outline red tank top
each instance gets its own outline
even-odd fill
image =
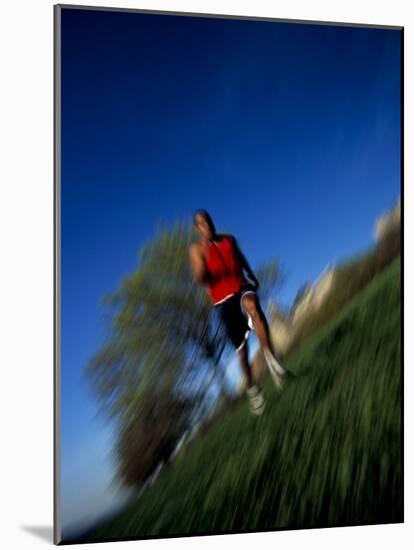
[[[223,235],[217,241],[213,242],[201,241],[204,248],[206,267],[209,274],[209,279],[207,291],[214,305],[240,290],[249,284],[243,274],[242,264],[239,259],[231,237]]]

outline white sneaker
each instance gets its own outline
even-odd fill
[[[254,385],[249,388],[247,388],[246,392],[250,402],[250,410],[252,414],[256,415],[260,415],[263,413],[265,406],[265,402],[263,394],[261,390],[257,385]]]
[[[264,354],[269,370],[275,384],[277,390],[280,392],[284,389],[284,385],[286,378],[287,371],[277,360],[274,356],[269,350],[265,349]]]

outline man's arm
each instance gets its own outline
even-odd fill
[[[234,236],[231,236],[236,252],[240,259],[241,263],[249,278],[255,285],[257,289],[259,287],[259,283],[253,271],[246,258],[242,252]]]
[[[193,242],[190,246],[189,251],[190,269],[194,279],[201,284],[207,284],[209,277],[208,271],[206,267],[204,256],[198,244]]]

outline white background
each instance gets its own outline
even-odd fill
[[[10,0],[2,4],[0,27],[1,84],[0,117],[1,160],[0,165],[0,294],[0,389],[0,470],[1,520],[0,545],[9,550],[16,548],[27,549],[50,544],[53,513],[53,160],[53,0]],[[359,548],[369,545],[375,549],[410,548],[409,537],[414,538],[413,475],[413,376],[410,370],[413,348],[410,341],[412,322],[413,287],[409,283],[414,281],[413,257],[407,244],[405,250],[405,477],[406,524],[397,525],[287,532],[149,541],[83,545],[84,548],[126,548],[138,545],[142,548],[159,548],[167,546],[171,549],[199,547],[247,547],[260,544],[262,548],[269,549],[277,545],[282,548],[339,549]],[[414,195],[412,187],[413,117],[412,101],[414,64],[413,60],[414,20],[410,14],[408,1],[332,0],[249,1],[239,0],[101,1],[85,0],[84,4],[137,8],[344,22],[401,25],[405,27],[405,152],[405,212],[411,212]],[[405,215],[405,243],[411,242],[413,222]],[[76,0],[67,3],[80,4]]]

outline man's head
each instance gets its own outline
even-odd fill
[[[193,222],[198,232],[203,238],[211,241],[216,234],[215,226],[210,215],[206,210],[201,209],[196,211],[193,217]]]

